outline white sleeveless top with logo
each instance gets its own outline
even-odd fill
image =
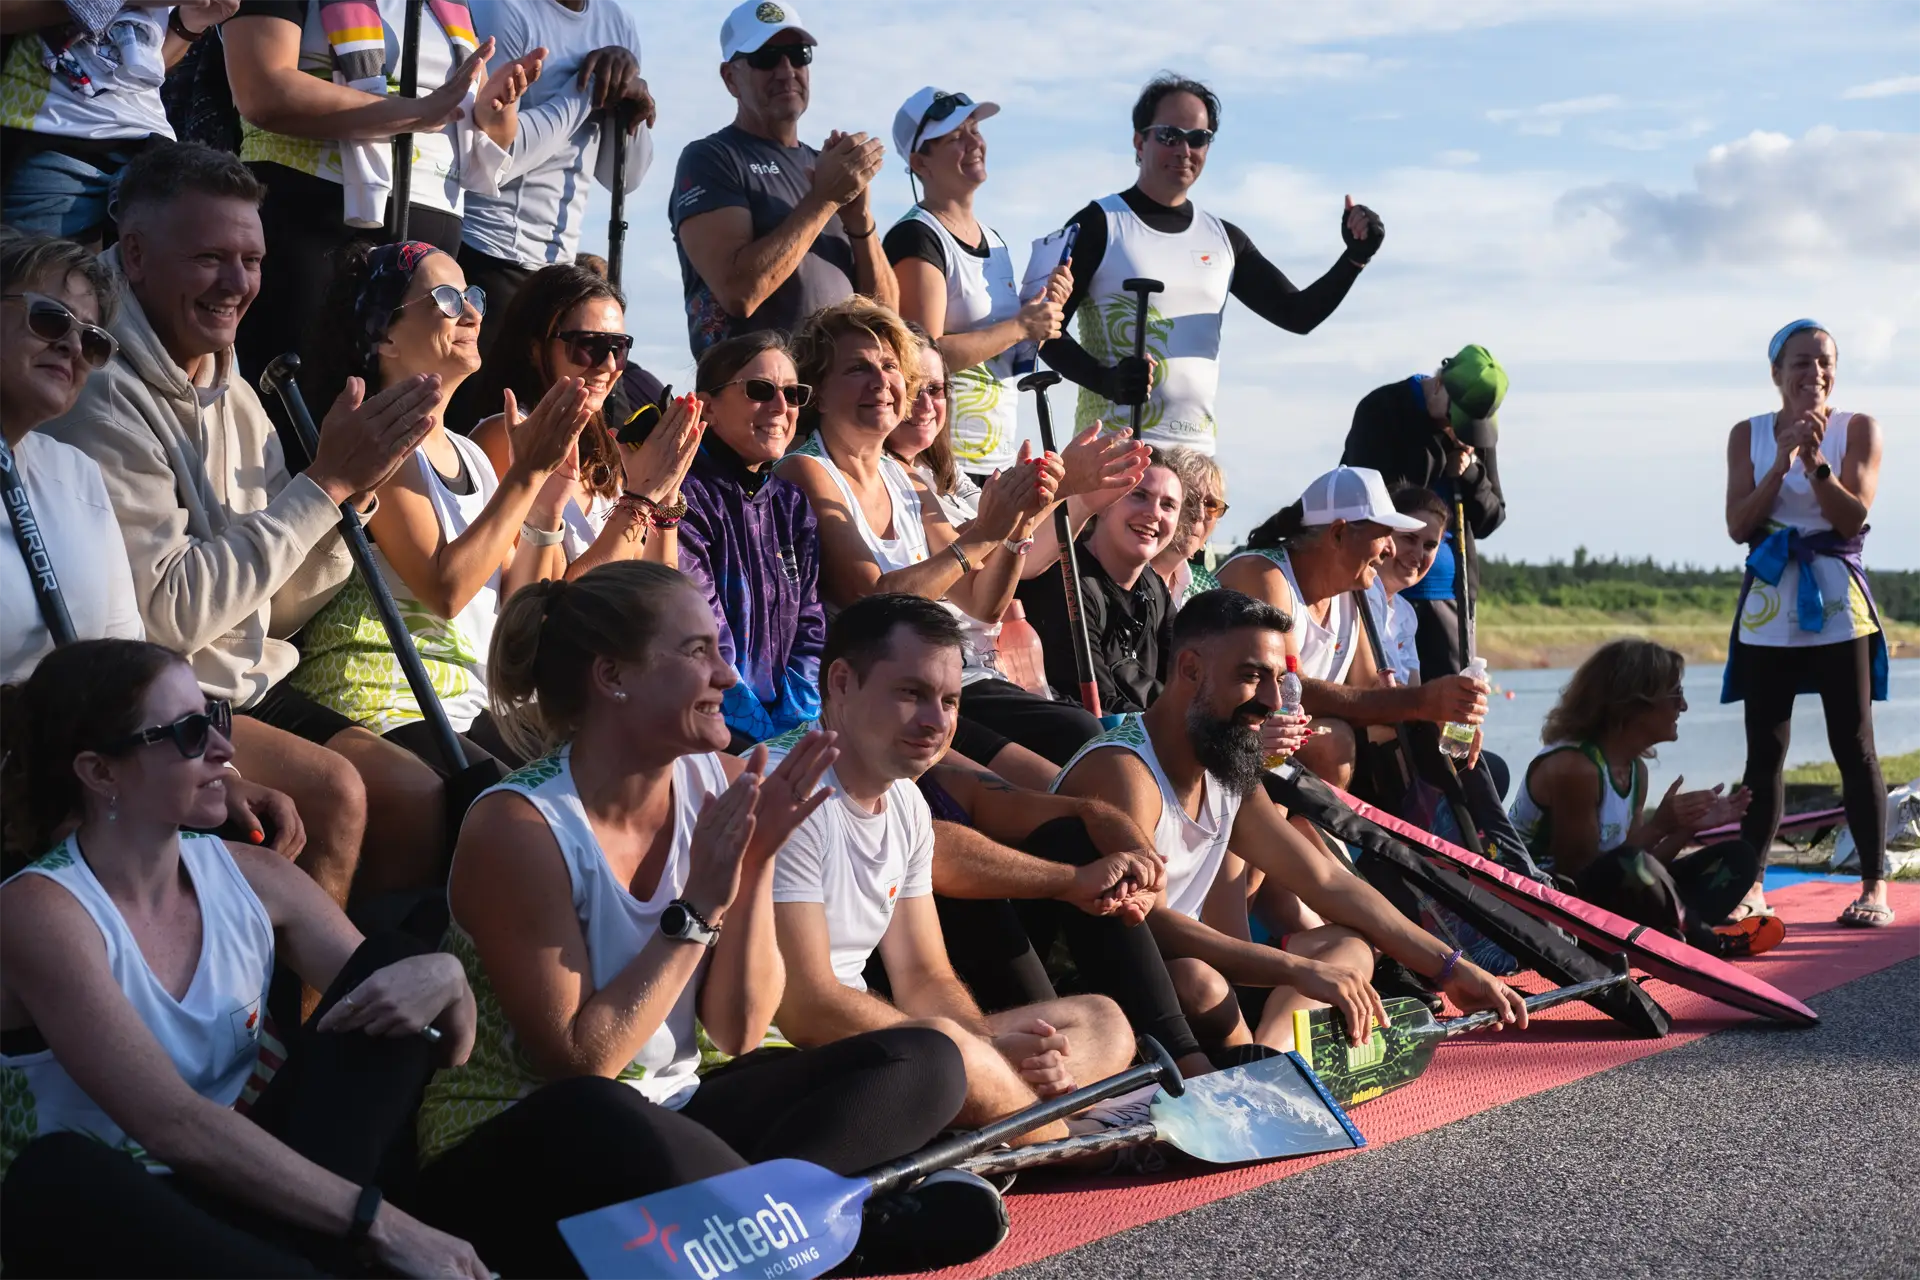
[[[184,832],[179,836],[181,861],[191,880],[202,920],[201,952],[186,993],[176,1000],[154,975],[120,912],[81,855],[75,836],[17,874],[45,876],[70,892],[101,931],[112,977],[190,1089],[219,1106],[233,1106],[247,1085],[258,1057],[265,998],[274,963],[275,949],[272,919],[220,839]],[[0,1175],[32,1138],[61,1131],[78,1132],[132,1155],[157,1173],[170,1172],[135,1143],[69,1076],[50,1049],[22,1055],[0,1055]]]
[[[615,506],[615,500],[596,494],[586,496],[586,504],[583,509],[579,495],[570,500],[562,516],[563,549],[566,561],[570,564],[581,557],[604,530]]]
[[[1294,597],[1295,605],[1289,612],[1294,621],[1294,634],[1298,639],[1301,677],[1335,683],[1344,682],[1351,667],[1359,639],[1358,615],[1350,592],[1342,592],[1333,597],[1326,622],[1322,623],[1313,618],[1307,609],[1287,552],[1282,548],[1263,548],[1243,551],[1228,559],[1228,564],[1241,558],[1254,557],[1265,559],[1280,569]]]
[[[983,474],[1010,466],[1016,456],[1018,437],[1018,393],[1012,365],[1013,347],[983,362],[951,373],[951,429],[954,456],[964,470]],[[938,217],[916,204],[900,220],[916,220],[932,229],[945,254],[946,308],[942,327],[947,334],[971,332],[1013,317],[1021,306],[1009,248],[997,231],[981,226],[989,254],[983,259],[960,242]]]
[[[1877,631],[1866,599],[1843,562],[1830,556],[1816,556],[1811,567],[1826,605],[1824,627],[1816,632],[1801,630],[1797,610],[1800,564],[1789,559],[1777,587],[1756,580],[1749,590],[1738,626],[1741,643],[1763,647],[1798,647],[1842,643]],[[1789,527],[1807,533],[1828,531],[1833,527],[1821,511],[1802,459],[1795,457],[1787,471],[1768,520],[1767,532]],[[1777,414],[1769,413],[1750,417],[1750,455],[1756,482],[1773,466],[1778,451],[1774,431]],[[1837,471],[1845,453],[1851,412],[1838,411],[1831,413],[1821,451]]]
[[[379,734],[423,718],[363,581],[356,573],[302,631],[302,661],[291,678],[294,688]],[[501,575],[498,568],[453,619],[442,618],[420,603],[375,543],[375,558],[453,727],[464,732],[487,707],[486,665],[500,598]],[[449,432],[445,434],[472,480],[470,494],[453,493],[421,447],[412,456],[445,540],[451,543],[476,521],[498,489],[497,475],[483,450],[470,439]]]
[[[660,914],[686,887],[693,827],[704,804],[728,786],[720,756],[712,753],[684,756],[675,762],[672,786],[673,828],[671,848],[657,886],[648,900],[639,900],[608,866],[580,799],[571,771],[570,745],[517,771],[482,796],[504,791],[526,798],[550,827],[567,869],[575,913],[587,947],[592,989],[603,989],[630,963],[657,931]],[[477,998],[478,1024],[475,1048],[466,1065],[437,1072],[428,1087],[417,1122],[421,1160],[428,1163],[466,1138],[476,1128],[548,1082],[529,1061],[491,986],[472,940],[455,918],[448,930],[446,949],[459,959]],[[663,1023],[617,1076],[651,1102],[677,1111],[693,1095],[700,1058],[696,1017],[698,993],[707,968],[704,957]]]
[[[1159,789],[1163,807],[1154,829],[1155,848],[1166,861],[1166,900],[1168,908],[1197,920],[1227,851],[1240,800],[1211,775],[1204,775],[1199,818],[1188,816],[1161,767],[1141,715],[1137,713],[1125,715],[1120,724],[1088,742],[1071,759],[1052,785],[1057,793],[1061,782],[1081,760],[1097,750],[1116,748],[1133,753],[1147,764]]]
[[[1511,821],[1539,867],[1551,873],[1553,869],[1551,851],[1551,812],[1540,806],[1530,792],[1532,771],[1550,755],[1571,751],[1587,758],[1597,769],[1601,782],[1597,822],[1599,835],[1598,852],[1608,852],[1624,843],[1642,801],[1640,775],[1637,765],[1625,792],[1618,787],[1603,753],[1595,743],[1563,741],[1547,745],[1529,764],[1510,810]]]
[[[1115,194],[1097,201],[1106,216],[1108,243],[1102,261],[1087,284],[1085,299],[1077,310],[1079,344],[1106,366],[1134,353],[1135,296],[1122,289],[1125,279],[1139,277],[1161,280],[1167,288],[1148,300],[1146,353],[1158,361],[1155,384],[1141,415],[1142,438],[1158,447],[1183,446],[1211,457],[1217,444],[1214,414],[1222,320],[1236,261],[1224,221],[1196,207],[1188,230],[1173,235],[1152,230]],[[1077,404],[1076,427],[1082,430],[1097,418],[1110,428],[1126,428],[1132,412],[1083,387]]]

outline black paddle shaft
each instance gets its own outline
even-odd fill
[[[639,105],[629,101],[607,111],[602,126],[602,145],[613,144],[611,212],[609,219],[607,264],[609,282],[617,289],[621,287],[625,237],[628,226],[624,214],[629,156],[629,128]]]
[[[359,515],[348,501],[341,504],[340,531],[358,571],[370,593],[391,646],[436,743],[450,778],[466,769],[469,764],[459,738],[448,719],[395,602],[379,570]],[[318,434],[296,379],[301,363],[296,353],[286,353],[274,359],[260,377],[261,390],[279,395],[309,456],[317,458]]]
[[[1465,516],[1463,500],[1455,499],[1455,527],[1456,555],[1455,598],[1457,614],[1457,635],[1462,666],[1473,659],[1473,638],[1472,599],[1470,594],[1468,544],[1469,532]]]
[[[1100,698],[1093,668],[1090,638],[1083,612],[1077,559],[1067,502],[1063,500],[1053,507],[1054,530],[1060,549],[1059,564],[1070,631],[1075,671],[1084,708],[1094,717],[1101,716]],[[1057,452],[1047,394],[1048,388],[1062,380],[1058,371],[1042,370],[1028,375],[1017,382],[1018,390],[1035,392],[1040,434],[1043,447],[1047,452]]]
[[[1165,290],[1164,282],[1148,278],[1127,278],[1122,285],[1123,290],[1135,297],[1134,358],[1145,361],[1147,322],[1150,296]],[[1144,398],[1130,407],[1130,431],[1136,439],[1141,433],[1141,423],[1145,402]]]
[[[408,132],[395,135],[392,142],[393,185],[391,195],[392,208],[390,220],[393,242],[405,242],[409,235],[412,168],[414,134]],[[407,0],[403,29],[400,75],[400,96],[411,99],[416,96],[418,85],[418,60],[422,14],[425,0]]]
[[[18,469],[16,456],[10,444],[0,439],[0,496],[24,565],[29,577],[43,621],[56,648],[73,643],[78,637],[55,573],[43,530],[35,518]]]

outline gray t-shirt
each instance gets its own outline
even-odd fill
[[[803,143],[788,149],[731,125],[689,144],[680,155],[668,217],[679,249],[679,227],[684,220],[722,208],[743,207],[751,214],[753,239],[765,236],[786,219],[810,189],[819,151]],[[735,317],[724,311],[683,251],[679,251],[691,348],[696,357],[715,342],[743,333],[767,329],[792,330],[801,319],[854,293],[854,260],[850,241],[837,214],[817,237],[799,266],[750,317]]]

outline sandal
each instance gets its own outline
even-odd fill
[[[1837,919],[1838,924],[1849,927],[1866,928],[1886,927],[1894,923],[1895,914],[1892,908],[1883,904],[1873,904],[1857,901],[1848,906]]]

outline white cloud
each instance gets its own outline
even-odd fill
[[[1920,94],[1920,75],[1884,79],[1850,87],[1841,94],[1841,98],[1851,100],[1872,99],[1913,94]]]
[[[1481,158],[1478,152],[1462,149],[1449,149],[1436,153],[1434,159],[1436,163],[1449,167],[1461,167],[1476,164]]]
[[[1620,109],[1625,103],[1619,95],[1610,93],[1563,100],[1522,108],[1501,108],[1488,110],[1485,115],[1486,120],[1498,124],[1511,123],[1520,134],[1532,136],[1559,136],[1568,118],[1594,114]]]
[[[1630,131],[1608,129],[1596,130],[1592,135],[1594,140],[1604,145],[1632,151],[1656,151],[1676,142],[1689,141],[1705,136],[1714,126],[1707,118],[1696,117],[1676,126],[1665,128],[1652,128]]]

